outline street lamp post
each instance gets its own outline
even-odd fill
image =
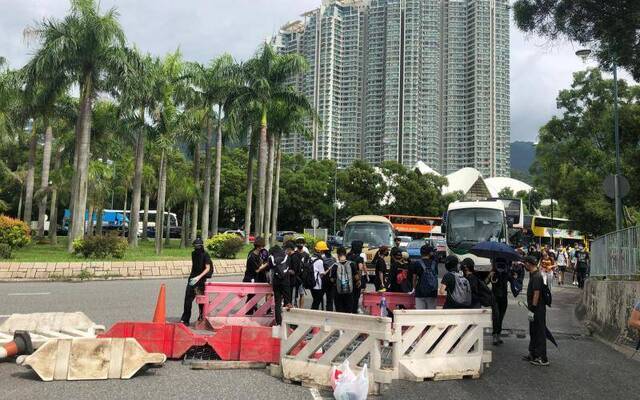
[[[334,194],[333,209],[334,213],[333,218],[333,233],[334,237],[336,235],[337,219],[337,178],[338,166],[336,162],[336,167],[334,171]]]
[[[617,72],[617,64],[614,59],[612,67],[614,86],[614,131],[616,166],[616,170],[614,182],[614,196],[615,206],[616,228],[618,231],[622,229],[622,200],[620,194],[620,179],[621,173],[620,150],[619,123],[618,85]],[[591,49],[581,49],[576,52],[576,55],[580,57],[585,61],[591,54]]]

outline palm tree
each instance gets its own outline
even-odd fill
[[[257,227],[258,232],[264,235],[268,233],[269,228],[264,226],[267,168],[268,142],[268,116],[271,105],[279,101],[289,104],[310,107],[308,100],[289,83],[292,77],[305,71],[307,67],[305,59],[299,54],[278,55],[270,45],[265,43],[256,55],[242,67],[244,85],[237,88],[231,96],[231,104],[239,103],[252,104],[260,111],[260,131],[258,145],[259,164],[258,177],[258,200],[256,222],[262,226]]]
[[[220,175],[222,152],[222,140],[223,120],[225,113],[224,108],[229,96],[236,84],[237,67],[231,55],[224,54],[213,60],[207,67],[196,63],[190,65],[189,77],[195,93],[195,99],[201,109],[206,110],[205,119],[206,117],[207,138],[205,142],[205,168],[201,222],[202,236],[206,238],[209,234],[209,209],[210,203],[209,194],[211,190],[211,169],[212,159],[211,148],[213,140],[213,121],[217,120],[216,149],[214,176],[213,205],[211,226],[212,233],[216,235],[218,228],[220,181]],[[213,111],[215,106],[217,110]]]
[[[92,119],[92,102],[100,88],[102,76],[110,73],[121,74],[126,69],[125,58],[122,50],[125,44],[125,36],[118,21],[118,15],[115,8],[101,14],[96,0],[71,0],[71,11],[63,20],[47,19],[25,32],[28,37],[34,37],[40,40],[41,46],[31,60],[37,74],[45,75],[45,71],[54,71],[69,83],[77,82],[79,86],[80,100],[76,125],[76,135],[74,167],[71,204],[72,213],[68,244],[68,252],[72,251],[73,241],[83,235],[85,212],[87,197],[87,185],[90,144],[90,131]]]

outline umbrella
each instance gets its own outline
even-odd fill
[[[501,257],[507,261],[516,261],[521,259],[521,255],[508,245],[500,242],[484,241],[486,242],[481,242],[473,246],[468,252],[479,257],[488,258],[494,260]]]
[[[545,325],[545,336],[547,340],[554,344],[556,348],[558,348],[558,344],[556,340],[550,330]],[[519,300],[518,305],[524,308],[528,311],[530,311],[529,310],[527,306],[524,302],[520,301]]]

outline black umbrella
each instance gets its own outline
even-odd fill
[[[550,341],[557,348],[559,347],[557,342],[550,330],[546,326],[545,329],[545,335],[546,339]],[[520,301],[519,300],[518,305],[528,310],[529,311],[528,307],[527,306],[524,302]]]
[[[500,258],[504,259],[507,261],[516,261],[522,259],[521,255],[508,245],[506,243],[489,241],[481,242],[473,246],[468,252],[479,257],[492,259],[493,260]]]

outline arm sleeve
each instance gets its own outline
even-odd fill
[[[316,276],[319,274],[324,272],[324,267],[322,262],[323,261],[318,259],[313,263],[314,275]]]

